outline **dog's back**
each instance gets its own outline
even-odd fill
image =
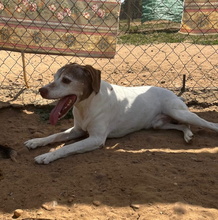
[[[94,98],[97,99],[93,102],[99,104],[99,108],[104,111],[105,115],[103,116],[108,118],[108,137],[120,137],[137,130],[151,128],[153,119],[164,111],[166,107],[166,103],[173,99],[180,100],[175,94],[168,90],[162,88],[149,86],[133,87],[127,87],[112,85],[106,82],[102,81],[100,93]],[[96,104],[94,108],[96,109]]]

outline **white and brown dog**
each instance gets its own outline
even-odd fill
[[[35,158],[35,161],[40,164],[47,164],[55,160],[74,154],[95,150],[104,145],[107,138],[117,138],[138,130],[151,128],[160,129],[175,129],[183,132],[185,141],[189,142],[193,135],[188,125],[194,125],[211,129],[218,132],[218,124],[209,122],[190,112],[184,102],[172,92],[166,89],[152,86],[132,87],[124,87],[110,84],[102,80],[100,74],[102,73],[89,65],[84,66],[74,63],[66,65],[59,69],[55,75],[53,82],[39,89],[41,96],[47,99],[60,99],[57,105],[52,111],[50,115],[50,121],[53,125],[69,111],[73,106],[74,123],[74,127],[60,133],[54,134],[44,138],[37,138],[26,141],[25,144],[29,149],[33,149],[39,146],[44,146],[56,142],[65,142],[88,134],[88,137],[80,141],[65,146],[57,150],[40,155]],[[177,120],[178,124],[172,123]]]

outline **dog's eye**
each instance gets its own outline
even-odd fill
[[[71,83],[71,80],[67,78],[63,78],[62,81],[63,83],[67,84]]]

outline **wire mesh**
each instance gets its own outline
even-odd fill
[[[45,103],[38,93],[38,89],[45,84],[52,80],[54,73],[62,66],[69,62],[76,62],[82,64],[89,64],[102,71],[102,79],[103,79],[115,84],[126,86],[153,85],[168,88],[179,94],[183,93],[188,102],[200,104],[205,103],[208,105],[218,105],[217,101],[218,97],[218,36],[217,21],[215,21],[215,30],[214,35],[207,35],[207,33],[203,33],[199,36],[191,36],[189,32],[187,35],[179,33],[181,22],[167,21],[161,18],[157,20],[149,20],[142,22],[142,5],[144,1],[126,0],[121,2],[121,9],[119,25],[119,29],[117,35],[116,55],[113,59],[92,57],[85,57],[60,53],[59,55],[50,53],[50,51],[45,51],[46,54],[34,52],[25,49],[20,51],[15,47],[7,51],[1,43],[0,64],[0,87],[1,107],[11,104],[15,104],[23,105],[32,104],[36,105]],[[25,14],[27,8],[34,11],[40,3],[51,10],[52,5],[58,8],[65,9],[65,1],[59,1],[58,6],[56,1],[43,1],[13,0],[16,13],[21,12]],[[5,28],[9,26],[8,20],[4,20],[1,12],[10,8],[9,1],[5,0],[0,2],[0,42],[7,42],[8,33]],[[75,9],[77,14],[84,17],[89,16],[85,11],[81,11],[77,8],[73,7],[66,12],[73,16]],[[99,4],[94,1],[86,1],[89,7]],[[76,41],[77,37],[68,39],[69,47],[73,41]],[[62,40],[59,35],[55,35],[55,40],[60,41]],[[49,24],[49,16],[46,17],[45,24]],[[39,36],[34,35],[35,41],[40,40]],[[26,13],[31,21],[33,17]],[[25,43],[25,39],[18,40]],[[61,15],[54,12],[57,17]],[[23,24],[21,19],[18,24]],[[39,45],[44,43],[37,42]],[[166,4],[165,8],[169,10]],[[194,18],[192,22],[196,22]],[[56,34],[55,30],[52,34]]]

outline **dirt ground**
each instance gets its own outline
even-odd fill
[[[8,159],[0,158],[0,220],[9,220],[15,218],[14,213],[15,209],[21,209],[21,216],[17,219],[34,220],[90,219],[97,220],[117,220],[121,219],[142,220],[218,220],[218,135],[213,131],[196,127],[191,127],[194,134],[193,141],[189,144],[184,142],[182,133],[178,131],[148,130],[139,131],[118,139],[108,139],[104,148],[89,153],[70,156],[47,165],[38,165],[34,163],[34,157],[60,146],[60,144],[42,147],[29,151],[24,147],[23,142],[31,138],[41,137],[67,129],[73,125],[73,119],[63,119],[55,126],[50,125],[46,117],[49,113],[46,107],[36,108],[32,106],[15,107],[9,106],[0,109],[0,145],[7,145],[18,151],[17,163]],[[212,103],[209,109],[193,105],[190,109],[206,120],[218,123],[218,107]],[[208,68],[203,55],[200,62],[200,54],[197,63],[201,63],[201,68]],[[217,85],[217,77],[215,70],[214,75],[210,73],[211,80]],[[196,99],[196,93],[188,96],[189,100]],[[213,58],[210,64],[217,65],[217,59]],[[6,106],[3,95],[1,106]],[[112,76],[119,78],[117,72]],[[125,85],[125,80],[119,83]],[[190,53],[194,51],[189,47]]]

